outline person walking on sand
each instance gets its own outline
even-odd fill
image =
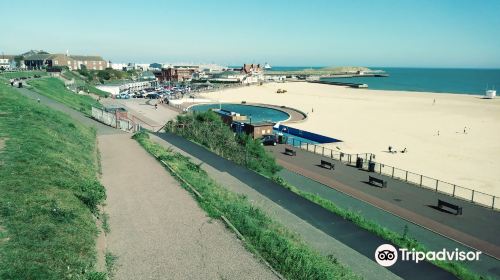
[[[157,110],[158,104],[155,104],[155,110]]]
[[[436,101],[436,99],[433,99],[433,105],[435,105]]]
[[[465,134],[467,134],[467,128],[465,125],[463,132]]]
[[[439,136],[440,135],[440,131],[438,130],[437,132],[437,136]]]

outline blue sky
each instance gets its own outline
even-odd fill
[[[319,0],[297,1],[276,0],[228,1],[202,1],[186,0],[180,1],[128,0],[116,1],[106,0],[68,1],[56,0],[32,1],[23,0],[7,1],[2,2],[2,27],[0,31],[0,52],[7,54],[23,52],[30,49],[42,49],[52,52],[69,52],[73,54],[98,54],[113,62],[213,62],[230,65],[238,65],[245,62],[263,63],[267,61],[273,65],[292,66],[332,66],[349,65],[372,66],[500,68],[500,0],[467,1],[459,0],[431,0],[323,1]]]

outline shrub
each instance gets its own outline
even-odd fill
[[[275,159],[265,151],[259,140],[252,139],[249,135],[243,134],[236,134],[213,112],[209,111],[184,115],[179,115],[175,121],[167,124],[166,130],[179,135],[194,142],[198,143],[215,153],[238,164],[245,166],[257,172],[270,177],[280,170],[280,166],[276,164]]]

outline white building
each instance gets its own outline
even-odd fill
[[[109,93],[113,95],[117,95],[123,92],[127,91],[132,92],[136,92],[144,89],[151,88],[155,86],[156,81],[131,81],[129,82],[119,83],[115,84],[111,84],[97,85],[96,88]]]
[[[0,58],[0,69],[2,69],[7,70],[11,68],[11,66],[10,62],[8,58]]]
[[[110,66],[112,69],[121,71],[129,65],[125,63],[117,63],[109,62]]]

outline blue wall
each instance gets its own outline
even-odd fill
[[[320,144],[327,143],[341,142],[343,141],[337,139],[326,136],[321,135],[307,131],[302,130],[283,125],[280,125],[278,129],[276,130],[285,132],[291,135],[297,136],[303,138],[308,139],[312,141],[320,143]]]

